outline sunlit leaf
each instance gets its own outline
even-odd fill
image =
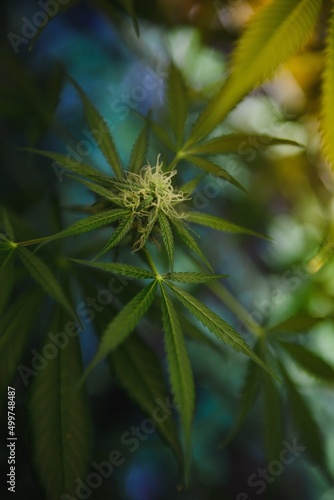
[[[161,415],[162,411],[158,404],[159,400],[165,402],[170,397],[168,394],[161,365],[155,353],[137,335],[132,335],[121,344],[111,355],[112,366],[121,385],[126,389],[130,396],[143,410],[148,415],[153,418],[157,426],[158,431],[163,439],[172,449],[179,463],[182,464],[182,452],[175,425],[172,414]]]
[[[332,9],[326,39],[325,61],[325,65],[323,73],[322,98],[321,101],[321,121],[322,143],[325,156],[330,163],[332,168],[334,168],[334,89],[334,9]]]
[[[230,73],[219,94],[213,98],[200,117],[193,129],[187,147],[189,147],[205,136],[217,126],[226,116],[254,87],[262,84],[284,62],[299,49],[311,34],[319,15],[322,0],[273,0],[262,8],[253,18],[241,36],[233,53],[230,65]]]
[[[226,278],[229,275],[218,275],[214,274],[208,275],[203,273],[189,272],[175,272],[171,273],[163,274],[163,278],[173,281],[192,284],[190,283],[196,284],[205,283],[209,281]]]

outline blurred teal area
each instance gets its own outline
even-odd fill
[[[269,235],[275,242],[196,229],[216,272],[234,275],[224,283],[231,294],[238,297],[240,302],[254,320],[264,324],[269,318],[279,320],[297,311],[324,316],[333,313],[333,267],[324,267],[313,283],[311,270],[294,290],[281,274],[315,255],[329,218],[320,205],[318,187],[311,184],[299,164],[294,174],[305,192],[289,192],[290,173],[284,171],[285,165],[300,152],[279,149],[265,153],[252,162],[240,155],[230,155],[217,160],[247,188],[249,197],[232,187],[209,176],[199,184],[192,201],[194,209],[202,209]],[[124,164],[128,163],[133,143],[143,122],[136,114],[145,115],[152,109],[154,118],[163,115],[166,102],[166,65],[170,55],[180,67],[193,91],[209,97],[212,85],[223,77],[226,66],[226,55],[203,44],[199,30],[188,26],[169,29],[165,26],[157,27],[143,20],[142,38],[126,37],[132,28],[128,20],[118,29],[97,9],[81,2],[78,6],[52,20],[29,52],[26,45],[21,47],[18,56],[35,76],[42,77],[56,65],[78,82],[107,121]],[[314,465],[310,465],[303,456],[286,468],[277,482],[267,486],[260,496],[248,484],[248,477],[266,464],[261,432],[261,399],[236,437],[225,449],[221,445],[235,419],[237,403],[245,368],[244,357],[223,348],[213,351],[189,341],[188,348],[195,376],[197,404],[194,426],[193,452],[194,470],[190,492],[178,491],[174,484],[181,484],[171,451],[162,445],[156,432],[141,442],[133,454],[123,447],[125,462],[91,495],[93,499],[138,500],[252,500],[258,497],[262,500],[329,500],[333,497]],[[111,170],[93,139],[83,115],[80,99],[72,85],[65,79],[56,112],[56,129],[42,136],[38,147],[65,153],[73,160],[81,159],[107,173]],[[120,436],[145,418],[116,386],[109,387],[104,380],[108,375],[106,367],[100,365],[90,385],[94,423],[99,432],[95,461],[106,460],[111,450],[120,446]],[[236,109],[218,132],[263,130],[268,124],[288,122],[281,135],[308,144],[313,133],[302,122],[280,119],[280,109],[273,96],[256,95]],[[63,210],[61,217],[64,227],[82,215],[66,209],[73,205],[89,205],[95,200],[85,187],[63,176],[61,170],[47,171],[40,168],[29,178],[15,180],[45,191],[48,197],[52,191],[60,193]],[[334,434],[327,424],[333,415],[334,403],[332,388],[324,389],[320,398],[317,383],[296,369],[295,375],[302,385],[322,426],[327,441],[332,470],[334,466]],[[255,341],[234,313],[211,291],[203,287],[199,289],[190,288],[198,298],[236,328],[251,345]],[[332,361],[333,337],[333,321],[328,321],[313,328],[315,349]],[[21,16],[31,17],[35,11],[34,1],[13,1],[7,6],[10,29],[19,31]],[[82,336],[82,348],[85,365],[89,362],[98,344],[93,326],[87,326]],[[38,220],[42,234],[49,216],[28,202],[24,208],[31,220]],[[189,270],[192,265],[183,251],[178,251],[177,270]],[[152,141],[148,161],[153,165],[160,150],[159,141]],[[285,299],[278,306],[271,301],[271,292],[280,289]],[[151,339],[154,348],[162,354],[161,334]],[[13,141],[20,146],[26,135],[19,129]],[[189,180],[191,170],[184,166],[182,181]],[[215,341],[199,323],[195,325]],[[160,334],[160,325],[149,325]],[[28,477],[26,489],[34,489]],[[250,497],[238,496],[246,491]],[[78,295],[78,303],[86,298]]]

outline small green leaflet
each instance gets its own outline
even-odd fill
[[[87,369],[86,374],[87,374],[107,355],[122,343],[131,332],[133,331],[140,320],[146,313],[154,300],[157,284],[157,280],[154,280],[137,294],[134,298],[127,303],[110,323],[102,334],[102,338],[96,355]]]
[[[170,268],[173,272],[174,260],[174,240],[172,230],[168,219],[165,214],[160,211],[158,217],[159,226],[162,236],[163,242],[167,252]]]
[[[175,139],[176,145],[176,150],[179,151],[183,143],[185,126],[187,116],[188,106],[187,89],[181,73],[177,67],[172,63],[171,63],[168,74],[168,88],[167,93],[170,129],[171,129]]]
[[[157,356],[147,344],[136,335],[131,335],[110,355],[112,366],[121,385],[126,389],[130,396],[144,411],[149,416],[154,419],[161,436],[166,443],[173,451],[180,465],[183,461],[182,451],[176,429],[172,414],[163,415],[159,405],[159,401],[165,402],[170,397],[168,394],[161,365]]]
[[[241,393],[239,403],[239,410],[233,425],[228,434],[224,440],[221,446],[224,447],[234,438],[245,420],[256,401],[260,388],[260,369],[258,365],[249,360],[247,364],[247,369],[244,381],[241,389]]]
[[[161,282],[161,295],[162,311],[168,368],[172,389],[181,419],[185,440],[185,476],[186,482],[188,482],[191,459],[191,432],[195,403],[195,389],[191,367],[183,337],[182,330],[173,304],[168,296],[163,284]]]
[[[166,282],[179,300],[197,319],[220,339],[237,351],[241,352],[257,363],[267,372],[272,376],[277,377],[272,371],[251,349],[239,334],[229,325],[216,314],[194,297],[183,290],[168,282]]]
[[[245,188],[232,176],[224,169],[216,164],[210,160],[206,158],[202,158],[197,156],[191,155],[184,156],[188,161],[207,173],[223,179],[245,192]]]
[[[201,250],[199,246],[194,238],[185,226],[176,219],[170,219],[175,227],[180,238],[189,249],[194,252],[207,267],[213,272],[213,268]]]
[[[324,382],[334,383],[334,367],[332,366],[325,360],[302,345],[298,345],[286,342],[280,342],[279,344],[292,358],[296,363],[308,373],[312,376],[322,380]]]
[[[52,500],[58,500],[66,495],[75,495],[79,477],[83,482],[88,472],[89,456],[91,445],[91,422],[84,388],[78,389],[77,383],[82,374],[81,348],[78,337],[67,337],[67,348],[59,349],[56,357],[49,359],[44,369],[38,373],[33,383],[29,405],[33,445],[33,457],[36,470],[48,498]],[[64,323],[64,316],[57,310],[55,319],[50,326],[51,331],[55,332],[60,331]],[[50,343],[48,338],[46,344]]]
[[[114,263],[100,263],[82,260],[76,259],[71,259],[72,261],[77,263],[81,265],[92,267],[97,269],[115,274],[132,278],[143,279],[154,279],[155,275],[150,271],[134,266],[130,265]]]
[[[232,134],[218,136],[205,142],[192,147],[184,152],[188,155],[213,155],[237,153],[242,154],[249,149],[260,152],[271,146],[281,145],[302,146],[297,142],[292,140],[268,136],[269,135],[256,134],[258,135],[251,134],[236,133]]]
[[[109,201],[114,203],[116,205],[123,207],[123,206],[119,198],[109,189],[98,184],[87,181],[84,180],[79,178],[80,179],[75,179],[92,191],[97,194]],[[107,181],[107,177],[100,181],[106,182]],[[99,179],[96,180],[99,181]]]
[[[172,272],[174,273],[169,273],[162,275],[163,279],[167,279],[173,281],[184,283],[195,284],[205,283],[209,281],[221,279],[228,277],[228,275],[217,275],[215,274],[209,275],[201,273],[191,272]]]
[[[52,272],[42,260],[24,247],[17,247],[18,255],[28,272],[47,294],[48,294],[58,303],[77,321],[76,315],[64,292]]]
[[[145,165],[148,147],[148,121],[146,121],[133,146],[129,163],[128,169],[130,172],[139,173],[142,167]]]
[[[126,235],[132,227],[134,220],[133,216],[128,213],[120,223],[107,243],[94,259],[95,260],[103,255],[121,242]]]
[[[68,76],[68,78],[79,94],[84,108],[86,118],[92,134],[100,149],[117,177],[123,177],[123,168],[110,131],[105,120],[93,105],[77,82]]]
[[[241,100],[255,87],[260,85],[273,74],[276,69],[302,46],[312,32],[320,12],[322,0],[274,0],[262,8],[253,18],[238,41],[237,47],[233,53],[230,65],[230,73],[221,90],[210,102],[198,120],[194,127],[186,147],[189,148],[212,131]]]
[[[189,222],[201,225],[225,232],[238,233],[242,233],[247,234],[258,237],[268,239],[267,237],[258,233],[234,224],[219,217],[213,215],[197,212],[188,211],[184,214],[186,215],[186,220]]]

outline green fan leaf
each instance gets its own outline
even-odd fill
[[[86,233],[110,224],[129,215],[129,211],[124,209],[113,209],[94,214],[82,219],[75,222],[67,228],[55,234],[45,238],[48,242],[56,239],[79,235]]]
[[[143,289],[129,302],[121,310],[105,329],[97,352],[87,370],[87,374],[106,356],[120,345],[135,328],[139,321],[146,313],[150,307],[154,299],[157,285],[157,281],[155,280]]]
[[[167,293],[162,283],[161,285],[162,315],[165,334],[165,342],[169,375],[172,389],[181,419],[185,440],[185,463],[186,479],[188,476],[191,457],[191,432],[195,403],[195,390],[191,366],[184,341],[181,327],[174,306]]]
[[[19,148],[20,151],[25,151],[33,153],[49,158],[62,167],[66,170],[71,172],[77,175],[85,177],[89,179],[95,180],[97,178],[103,179],[105,176],[100,172],[94,168],[84,163],[83,163],[81,159],[74,162],[70,157],[65,155],[48,151],[43,151],[38,149],[30,148]]]
[[[298,345],[286,342],[280,342],[280,346],[291,356],[294,361],[308,373],[314,377],[320,379],[324,382],[334,383],[334,368],[322,358],[308,349],[302,345]]]
[[[76,259],[71,259],[72,261],[77,263],[81,265],[92,267],[97,269],[115,274],[132,278],[141,279],[153,279],[156,277],[152,272],[135,266],[115,263],[100,263],[82,260]]]
[[[173,271],[174,263],[174,240],[172,230],[168,219],[164,213],[159,212],[158,217],[159,227],[161,232],[164,245],[166,249],[169,261],[171,271]]]
[[[328,160],[332,168],[334,167],[334,111],[333,113],[334,105],[334,9],[332,9],[326,40],[325,65],[323,75],[322,95],[321,104],[321,121],[322,143],[325,156]]]
[[[95,260],[97,259],[113,248],[119,244],[131,229],[134,221],[134,217],[129,212],[120,223],[107,243],[94,259]]]
[[[279,145],[302,146],[297,142],[289,139],[279,138],[261,134],[254,135],[254,134],[235,133],[231,134],[218,136],[203,143],[192,147],[186,151],[186,154],[195,155],[213,155],[237,153],[242,154],[247,150],[262,151],[269,147]]]
[[[215,274],[209,275],[201,273],[191,272],[175,272],[171,273],[163,274],[163,278],[169,280],[183,283],[196,284],[205,283],[209,281],[221,279],[228,277],[228,275],[217,275]]]
[[[172,449],[179,463],[182,464],[182,452],[171,410],[167,414],[161,415],[162,411],[159,405],[159,401],[165,402],[170,400],[164,379],[164,375],[159,360],[154,352],[137,335],[132,335],[121,344],[111,355],[112,366],[120,383],[127,391],[129,395],[143,410],[147,415],[154,419],[158,431],[163,439]]]
[[[83,104],[86,118],[92,134],[97,144],[117,177],[123,177],[123,169],[113,138],[105,120],[94,106],[77,82],[70,77],[68,78],[79,94]]]
[[[72,306],[66,296],[59,283],[47,265],[38,257],[24,247],[18,247],[18,254],[24,266],[35,281],[40,285],[42,289],[58,303],[77,321],[77,318]]]
[[[264,380],[264,426],[264,439],[268,460],[276,460],[282,450],[283,434],[282,409],[279,391],[273,379],[268,374],[263,374]]]
[[[306,332],[314,326],[325,320],[325,318],[321,317],[315,317],[303,315],[298,315],[290,318],[274,325],[266,331],[270,334],[274,334],[281,333],[286,334],[291,333],[296,334],[294,333]]]
[[[15,237],[13,228],[8,216],[7,211],[4,209],[2,209],[2,221],[3,227],[8,237],[11,241],[15,241]]]
[[[123,207],[123,205],[118,197],[109,189],[98,184],[87,181],[84,180],[80,178],[76,180],[85,186],[93,192],[99,195],[107,200],[112,202],[116,205],[122,207]],[[102,179],[103,182],[106,179]]]
[[[202,158],[197,156],[191,155],[184,156],[188,161],[207,173],[223,179],[245,192],[245,188],[232,176],[225,170],[210,160],[206,158]]]
[[[242,233],[247,234],[258,237],[268,239],[267,237],[256,232],[247,229],[232,223],[222,218],[212,215],[204,213],[189,211],[185,213],[187,222],[189,222],[205,226],[214,229],[225,232],[238,233]]]
[[[13,268],[13,263],[15,250],[11,250],[5,258],[0,268],[0,281],[1,285],[0,298],[0,317],[2,313],[6,306],[13,286],[15,281],[15,276]]]
[[[268,367],[259,356],[255,354],[241,336],[229,325],[216,314],[194,297],[183,290],[168,282],[166,282],[183,305],[205,326],[220,339],[235,350],[243,353],[257,363],[267,372],[271,375],[277,378],[275,374]]]
[[[169,69],[168,78],[168,89],[167,94],[169,114],[169,119],[170,127],[173,133],[176,143],[177,150],[179,150],[183,143],[185,126],[187,115],[187,93],[186,86],[181,73],[177,67],[173,64],[171,64]]]
[[[224,447],[235,437],[255,403],[260,390],[260,369],[258,365],[250,361],[249,361],[247,365],[247,369],[245,378],[241,389],[241,393],[239,401],[239,410],[232,427],[223,442],[221,447]]]
[[[91,444],[90,440],[91,430],[89,413],[84,389],[77,386],[82,370],[81,351],[78,337],[67,337],[67,347],[59,350],[57,356],[48,360],[43,370],[38,373],[33,383],[29,406],[33,442],[34,464],[48,499],[55,500],[71,495],[76,496],[76,489],[78,485],[78,479],[84,480],[88,470],[89,455]],[[57,332],[62,328],[61,317],[58,312],[58,319],[53,322],[52,330]],[[51,346],[50,341],[44,345]]]
[[[165,130],[161,125],[150,118],[149,116],[147,117],[142,116],[140,113],[134,111],[134,114],[141,119],[146,121],[157,138],[171,151],[175,152],[175,148],[172,141],[171,140]]]
[[[145,164],[146,157],[148,148],[148,121],[146,121],[134,144],[131,154],[128,171],[136,173],[139,173],[141,169]]]
[[[219,124],[234,107],[238,103],[255,87],[260,85],[273,74],[275,70],[301,47],[312,32],[319,15],[322,4],[322,0],[274,0],[263,7],[261,11],[255,15],[240,38],[231,60],[230,73],[219,94],[213,98],[200,117],[193,129],[187,147],[189,147],[205,136]]]
[[[180,238],[187,247],[196,254],[203,263],[213,272],[213,268],[201,250],[199,246],[194,238],[185,226],[176,219],[172,219],[172,222],[175,227]]]
[[[310,409],[290,378],[287,373],[282,364],[280,365],[284,380],[284,384],[288,394],[289,404],[296,427],[298,429],[302,442],[297,444],[303,445],[304,449],[315,462],[316,464],[324,467],[324,470],[327,470],[326,465],[324,440],[320,429]]]
[[[1,318],[0,323],[0,394],[5,390],[12,380],[17,370],[21,376],[25,385],[27,385],[27,380],[24,376],[20,363],[25,346],[29,338],[29,334],[36,318],[36,314],[40,305],[42,295],[40,289],[22,295],[12,303],[6,312]]]

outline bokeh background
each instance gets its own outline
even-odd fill
[[[77,2],[76,6],[50,20],[33,45],[8,38],[9,32],[21,36],[39,7],[34,0],[11,0],[1,4],[2,27],[0,99],[1,204],[8,207],[17,220],[34,228],[37,236],[47,232],[50,222],[50,204],[59,200],[62,207],[93,202],[84,187],[64,178],[48,161],[20,152],[18,146],[31,146],[84,156],[86,160],[107,171],[105,161],[90,135],[77,94],[71,85],[62,79],[67,72],[81,85],[109,123],[123,162],[128,162],[132,144],[142,123],[137,114],[145,115],[150,109],[157,120],[165,111],[166,70],[169,59],[179,66],[191,90],[195,109],[223,80],[229,55],[245,23],[265,1],[157,0],[153,2],[134,2],[140,26],[140,39],[136,35],[131,20],[115,2]],[[303,52],[288,62],[270,82],[254,92],[235,109],[219,128],[219,133],[241,131],[297,140],[303,147],[267,147],[260,141],[246,145],[239,154],[219,157],[218,161],[247,188],[246,195],[232,186],[209,177],[200,182],[193,200],[194,208],[208,210],[249,228],[264,232],[273,238],[272,242],[205,231],[201,232],[206,253],[217,272],[231,274],[225,290],[198,289],[195,294],[237,328],[251,344],[252,335],[240,319],[234,306],[235,297],[243,308],[243,317],[260,323],[280,321],[293,314],[305,314],[324,318],[306,335],[312,349],[333,364],[333,296],[332,221],[334,208],[332,172],[322,156],[318,126],[318,102],[325,21],[328,17],[329,1],[317,30]],[[262,436],[261,398],[236,437],[225,449],[220,446],[235,418],[245,365],[243,357],[220,348],[216,352],[191,342],[188,346],[196,381],[197,395],[193,449],[193,482],[189,492],[178,491],[178,472],[172,454],[154,433],[132,454],[123,448],[126,460],[90,497],[94,499],[137,500],[216,500],[276,499],[331,500],[334,492],[316,465],[303,453],[260,495],[247,482],[250,475],[267,465]],[[112,450],[122,448],[119,437],[133,425],[139,425],[144,417],[123,391],[111,381],[102,367],[89,384],[90,400],[95,430],[95,449],[92,461],[105,461]],[[320,384],[290,362],[291,373],[309,402],[325,436],[329,466],[334,473],[334,388]],[[23,395],[17,408],[18,419],[22,418],[18,449],[17,498],[44,498],[31,463],[29,434],[19,410],[25,402]],[[95,332],[87,331],[82,340],[83,357],[87,363],[96,345]],[[287,417],[286,430],[288,441],[299,436]],[[160,147],[152,140],[149,161],[154,162]],[[72,212],[64,210],[62,216],[65,226],[75,218]],[[186,270],[186,256],[178,252],[178,268]],[[0,498],[7,498],[6,486],[2,480]],[[145,324],[154,333],[158,326]],[[116,9],[106,12],[106,4]]]

